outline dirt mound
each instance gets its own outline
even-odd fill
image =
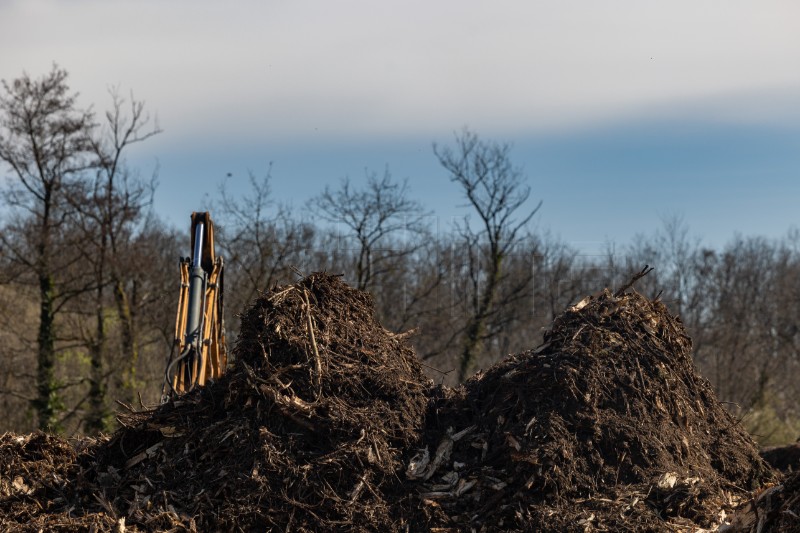
[[[651,301],[634,292],[614,295],[606,291],[573,307],[555,321],[540,348],[511,357],[469,380],[459,392],[441,394],[428,436],[429,446],[412,461],[407,475],[426,482],[423,496],[430,519],[462,529],[562,531],[663,531],[672,527],[715,526],[741,495],[772,478],[771,470],[760,458],[755,444],[717,400],[708,382],[697,375],[691,359],[691,342],[678,318],[671,316],[661,302]]]
[[[338,277],[317,273],[293,285],[276,289],[258,299],[242,318],[242,333],[234,350],[235,366],[220,380],[153,411],[123,416],[125,427],[78,462],[69,486],[63,485],[62,513],[39,518],[39,525],[49,526],[68,515],[90,522],[98,515],[111,518],[103,527],[123,522],[129,530],[249,531],[329,531],[400,530],[404,521],[398,513],[396,493],[403,493],[404,450],[418,447],[430,388],[413,353],[403,339],[384,330],[375,319],[370,295],[349,288]]]

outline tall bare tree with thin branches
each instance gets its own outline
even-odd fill
[[[465,128],[455,136],[455,146],[440,147],[434,143],[434,153],[449,175],[451,182],[458,184],[478,218],[478,224],[472,225],[467,219],[458,228],[464,247],[465,270],[471,285],[471,296],[464,337],[463,349],[459,365],[459,377],[462,381],[470,374],[475,359],[482,349],[482,344],[493,335],[486,327],[496,308],[496,299],[503,275],[505,261],[523,235],[527,225],[541,206],[541,202],[529,209],[528,204],[531,190],[521,169],[513,165],[510,154],[511,146],[507,144],[481,140],[477,134]]]
[[[155,175],[149,182],[141,179],[130,170],[126,163],[125,155],[132,145],[145,141],[161,132],[157,122],[151,123],[143,102],[131,96],[127,103],[116,88],[111,88],[111,107],[105,114],[105,119],[92,139],[92,149],[98,163],[94,177],[77,182],[70,190],[69,199],[73,214],[72,221],[79,230],[82,237],[77,247],[81,252],[85,265],[90,266],[96,280],[92,291],[95,325],[93,333],[87,335],[91,366],[89,397],[90,410],[86,420],[87,430],[94,432],[107,430],[110,417],[106,405],[106,356],[108,335],[107,328],[107,293],[112,293],[120,330],[121,364],[114,369],[119,391],[126,391],[127,401],[132,399],[138,355],[133,312],[130,295],[131,266],[136,263],[137,252],[131,245],[137,229],[145,221],[155,187]]]
[[[413,253],[419,246],[417,239],[424,231],[424,220],[427,214],[421,204],[410,197],[407,180],[397,182],[392,177],[387,167],[381,177],[375,172],[367,171],[365,187],[355,187],[349,178],[342,179],[340,187],[334,190],[328,187],[310,202],[310,208],[324,219],[345,228],[339,234],[340,245],[352,237],[355,241],[354,252],[355,285],[361,290],[366,290],[391,267],[395,260]],[[412,237],[401,244],[394,238],[402,234]]]

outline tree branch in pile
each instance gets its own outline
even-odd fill
[[[615,296],[620,297],[640,279],[652,271],[655,267],[650,267],[646,264],[644,268],[638,273],[633,276],[631,280],[616,291]]]
[[[314,353],[315,361],[315,374],[314,379],[317,390],[317,397],[321,396],[321,387],[322,369],[320,356],[315,337],[312,317],[311,314],[311,307],[307,292],[304,288],[302,294],[306,309],[307,323],[310,341]]]

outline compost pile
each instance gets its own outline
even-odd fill
[[[370,295],[348,287],[336,276],[318,273],[260,296],[243,316],[233,367],[218,381],[154,409],[120,415],[121,429],[109,438],[71,442],[41,434],[0,437],[0,529],[30,531],[438,531],[695,531],[725,523],[731,510],[774,478],[748,435],[718,402],[708,382],[698,376],[691,360],[691,343],[681,324],[660,301],[650,301],[633,291],[605,292],[584,300],[557,318],[537,349],[514,355],[455,389],[431,385],[404,336],[386,331],[376,320]]]
[[[436,426],[429,433],[427,445],[410,465],[408,476],[426,481],[425,510],[434,519],[461,529],[504,531],[660,531],[717,527],[743,496],[772,478],[772,470],[762,461],[752,440],[716,399],[709,383],[697,375],[691,357],[691,342],[678,318],[671,316],[664,305],[633,292],[613,294],[607,291],[581,301],[556,320],[537,349],[513,356],[467,382],[459,392],[442,391],[437,406]]]
[[[77,523],[101,525],[101,530],[119,529],[157,531],[173,530],[210,531],[329,531],[398,530],[403,522],[395,494],[403,489],[404,450],[418,448],[430,387],[411,348],[401,338],[388,332],[376,321],[370,295],[347,287],[338,277],[317,273],[293,285],[276,289],[258,299],[242,318],[241,336],[234,350],[235,366],[216,382],[152,411],[122,416],[123,428],[75,460],[74,471],[43,493],[15,498],[33,507],[40,504],[48,511],[34,516],[29,530],[73,529]],[[0,515],[22,527],[35,512],[0,503]]]

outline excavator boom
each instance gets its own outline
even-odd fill
[[[206,384],[208,380],[220,377],[225,371],[227,364],[227,353],[223,315],[223,259],[215,254],[213,224],[209,212],[194,212],[192,216],[191,236],[192,256],[180,260],[181,282],[173,348],[168,361],[161,401],[166,401],[171,397],[185,393]]]

